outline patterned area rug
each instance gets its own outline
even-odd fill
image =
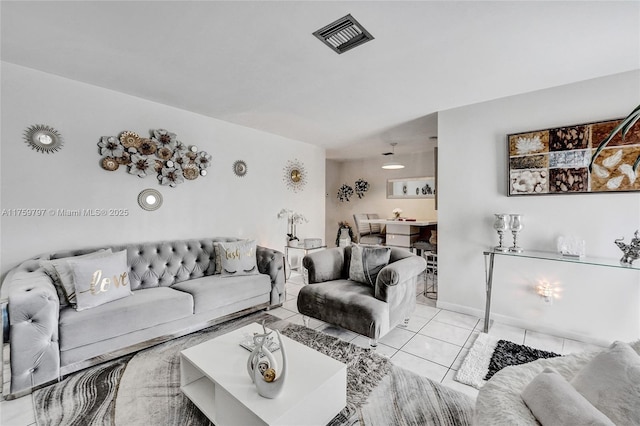
[[[555,353],[533,348],[506,340],[496,338],[481,332],[470,349],[454,379],[458,382],[472,386],[479,389],[496,373],[507,366],[523,364],[529,362],[539,359],[557,357],[562,355]]]
[[[367,350],[316,331],[278,319],[266,313],[261,312],[206,329],[117,360],[79,372],[59,383],[34,392],[33,397],[36,421],[39,426],[60,425],[182,425],[207,426],[212,424],[179,390],[179,352],[185,349],[251,323],[265,321],[268,327],[281,330],[283,334],[310,347],[347,364],[347,406],[330,422],[330,426],[355,425],[466,425],[471,424],[473,412],[473,400],[467,396],[395,366],[386,358]]]

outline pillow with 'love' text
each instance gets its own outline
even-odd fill
[[[70,261],[73,272],[76,300],[76,310],[80,311],[102,305],[108,302],[132,295],[128,273],[129,269],[127,265],[127,252],[125,250],[100,258],[79,259]]]

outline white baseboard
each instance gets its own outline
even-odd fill
[[[524,329],[547,334],[562,338],[570,339],[593,344],[600,346],[608,346],[612,342],[592,336],[583,335],[569,331],[544,326],[532,321],[528,321],[499,314],[491,313],[490,327],[493,321],[503,324]],[[437,308],[443,309],[464,314],[470,315],[481,318],[479,329],[482,330],[484,322],[484,310],[440,301],[436,301]]]

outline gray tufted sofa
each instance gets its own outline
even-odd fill
[[[9,346],[9,351],[3,350],[4,357],[10,352],[10,383],[5,376],[4,397],[9,399],[22,395],[73,372],[204,328],[209,326],[259,310],[281,305],[284,300],[284,284],[283,253],[258,245],[256,252],[259,275],[223,277],[215,274],[215,259],[214,242],[238,241],[238,238],[206,238],[123,245],[61,252],[41,255],[26,261],[9,271],[4,279],[1,290],[3,322],[4,347]],[[78,311],[69,306],[61,307],[59,299],[51,280],[38,261],[81,255],[101,249],[110,247],[114,252],[126,249],[129,279],[133,296],[125,297],[88,310]]]

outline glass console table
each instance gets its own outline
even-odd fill
[[[325,245],[315,247],[295,246],[290,246],[286,245],[285,248],[285,254],[284,252],[285,260],[285,283],[288,278],[287,271],[287,265],[289,265],[289,275],[292,270],[299,270],[303,272],[303,280],[304,278],[304,270],[302,266],[302,258],[312,251],[325,249],[328,247]],[[302,252],[295,266],[291,265],[289,261],[290,250]]]
[[[501,256],[516,257],[579,264],[619,268],[640,271],[640,261],[633,265],[621,264],[619,260],[608,258],[586,257],[579,258],[575,257],[565,256],[559,253],[529,250],[518,253],[514,252],[507,252],[492,250],[488,250],[483,252],[485,259],[486,297],[486,305],[483,331],[487,333],[489,327],[493,274],[495,259],[496,255]]]

